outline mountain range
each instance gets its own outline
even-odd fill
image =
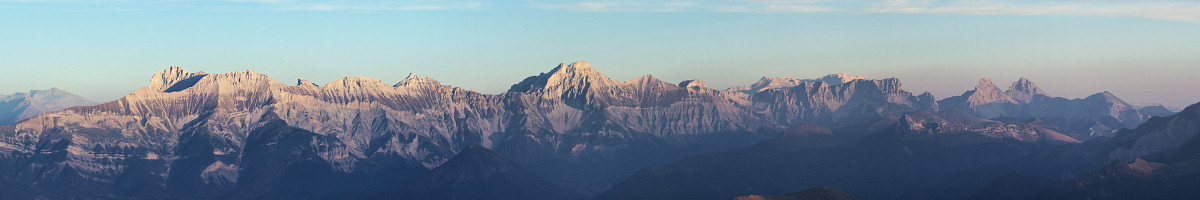
[[[11,125],[22,120],[36,116],[46,112],[55,111],[76,106],[87,106],[97,104],[84,98],[56,88],[42,90],[33,90],[23,93],[16,93],[9,95],[4,95],[0,94],[0,126],[4,126]]]
[[[875,80],[839,74],[813,79],[767,77],[749,86],[716,91],[698,79],[672,84],[648,75],[624,81],[610,79],[584,61],[558,65],[549,71],[523,79],[502,94],[482,94],[412,74],[395,85],[364,77],[347,77],[322,85],[301,79],[291,86],[250,70],[218,74],[191,72],[175,66],[155,74],[148,85],[114,101],[92,106],[72,107],[35,116],[0,130],[0,169],[0,192],[6,199],[61,198],[307,199],[312,198],[416,196],[438,199],[524,199],[533,197],[646,199],[658,196],[665,198],[730,198],[752,194],[784,194],[825,184],[855,191],[855,195],[869,198],[920,191],[942,191],[939,178],[956,177],[956,172],[1016,162],[1062,145],[1077,146],[1121,139],[1121,130],[1169,113],[1138,110],[1106,91],[1080,100],[1051,97],[1024,78],[1003,93],[986,78],[971,92],[937,101],[931,94],[912,95],[894,78]],[[1135,139],[1123,139],[1138,148],[1113,151],[1114,158],[1138,157],[1147,154]],[[743,178],[799,174],[815,175],[814,181]],[[913,198],[966,197],[970,193],[960,192],[938,196],[898,196]],[[885,176],[880,185],[866,186],[862,181]],[[752,172],[742,163],[765,163]],[[713,188],[701,189],[686,184],[711,183]],[[739,169],[741,174],[705,175]],[[888,175],[896,170],[912,170],[910,174]],[[983,188],[987,181],[975,181],[973,187]]]

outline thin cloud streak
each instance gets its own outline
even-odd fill
[[[1038,2],[961,0],[940,2],[920,1],[895,0],[883,2],[877,6],[862,9],[861,13],[891,13],[914,14],[949,14],[972,15],[1050,15],[1073,16],[1120,17],[1140,18],[1195,23],[1200,23],[1200,3],[1165,1],[1090,1],[1086,2],[1076,1],[1042,1]]]
[[[0,8],[20,8],[22,4],[55,4],[74,5],[105,10],[154,10],[169,9],[223,11],[396,11],[419,10],[481,10],[520,7],[544,10],[560,10],[590,12],[727,12],[750,13],[832,13],[865,14],[881,13],[902,14],[983,15],[1007,15],[1030,16],[1037,15],[1136,18],[1195,23],[1200,23],[1200,2],[1163,0],[1051,0],[1045,1],[1023,0],[844,0],[840,1],[824,0],[531,0],[512,2],[489,0],[452,0],[448,1],[426,0],[404,1],[331,1],[309,0],[91,0],[0,0]]]
[[[590,12],[676,12],[691,11],[698,7],[702,6],[698,2],[690,1],[657,1],[653,2],[637,1],[591,1],[569,2],[551,2],[527,1],[528,7],[536,9],[557,10],[566,10]]]
[[[427,0],[405,1],[330,1],[308,0],[102,0],[94,1],[72,0],[0,0],[0,7],[11,5],[19,6],[25,4],[29,5],[46,4],[75,5],[105,8],[100,10],[189,10],[216,11],[393,11],[416,10],[475,10],[482,9],[486,3],[479,1],[445,1]]]
[[[532,1],[527,1],[528,6],[535,9],[566,10],[593,12],[738,12],[761,13],[806,13],[817,12],[862,14],[881,13],[904,14],[992,15],[1018,15],[1022,16],[1041,15],[1137,18],[1195,23],[1200,23],[1200,2],[1180,1],[1122,1],[1118,0],[1106,1],[1070,1],[1064,0],[1052,1],[998,0],[915,0],[847,1],[803,0],[732,0],[698,1],[621,0],[611,1]]]
[[[403,1],[399,2],[389,1],[331,1],[333,2],[319,1],[283,0],[224,0],[228,2],[256,4],[263,4],[279,10],[300,11],[393,11],[416,10],[472,10],[481,9],[484,3],[477,1]]]
[[[305,4],[289,5],[281,8],[285,10],[312,11],[394,11],[417,10],[471,10],[482,9],[483,3],[479,2],[461,2],[463,3],[443,4],[423,4],[401,5],[367,5],[345,4],[327,4],[321,3]]]

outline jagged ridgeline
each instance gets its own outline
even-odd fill
[[[385,191],[402,188],[474,144],[486,148],[571,192],[587,196],[598,194],[644,167],[667,163],[689,155],[742,148],[776,135],[786,127],[808,121],[832,128],[871,122],[905,112],[939,109],[939,103],[928,93],[918,96],[903,90],[898,79],[873,80],[837,74],[818,79],[765,78],[752,86],[715,91],[696,79],[673,84],[648,76],[622,81],[610,79],[582,61],[558,66],[548,72],[524,79],[502,94],[483,94],[413,75],[392,86],[372,78],[346,77],[321,86],[301,79],[293,86],[249,70],[219,74],[191,72],[175,66],[154,75],[149,85],[112,102],[51,112],[0,129],[0,150],[4,150],[0,194],[12,198],[132,197],[137,198],[316,198],[353,192]]]

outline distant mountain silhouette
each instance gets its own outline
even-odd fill
[[[0,126],[4,126],[11,125],[19,121],[39,115],[46,112],[54,111],[76,106],[87,106],[97,104],[78,96],[70,93],[66,91],[55,88],[44,90],[32,90],[26,93],[17,93],[9,95],[0,95]]]
[[[1062,128],[1062,133],[1082,141],[1101,136],[1112,136],[1118,129],[1135,127],[1153,116],[1159,116],[1171,114],[1162,112],[1147,112],[1137,109],[1109,92],[1097,93],[1082,99],[1069,99],[1051,96],[1028,79],[1022,78],[1003,91],[987,78],[982,78],[974,90],[968,91],[959,96],[951,97],[938,101],[939,109],[944,110],[960,110],[986,119],[1009,118],[1019,120],[1034,118],[1044,123]]]

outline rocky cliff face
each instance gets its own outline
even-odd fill
[[[889,113],[915,110],[919,99],[902,90],[897,79],[873,80],[836,78],[844,83],[808,82],[792,87],[768,89],[752,94],[713,90],[697,79],[673,85],[648,75],[625,81],[611,80],[584,62],[577,62],[525,79],[503,94],[489,95],[441,84],[433,79],[412,75],[393,86],[366,77],[347,77],[320,86],[304,79],[289,86],[251,70],[219,74],[188,71],[175,66],[155,74],[149,85],[112,102],[48,113],[29,119],[0,134],[0,150],[13,153],[3,160],[15,165],[13,184],[30,186],[26,194],[71,197],[106,197],[128,195],[145,198],[174,197],[220,198],[225,197],[289,198],[301,191],[307,196],[318,196],[350,189],[334,187],[316,189],[318,184],[338,183],[342,187],[373,184],[400,184],[441,165],[470,144],[489,148],[574,191],[599,192],[643,167],[702,152],[733,149],[764,139],[789,124],[808,121],[831,124],[870,120]],[[90,185],[61,194],[62,185]]]
[[[835,85],[822,82],[802,82],[795,86],[775,89],[766,89],[747,95],[756,111],[765,115],[779,124],[797,124],[804,121],[812,121],[834,127],[866,122],[893,114],[921,109],[937,108],[935,103],[931,101],[924,101],[908,92],[903,90],[898,79],[890,78],[879,80],[871,80],[857,79],[844,83]]]

